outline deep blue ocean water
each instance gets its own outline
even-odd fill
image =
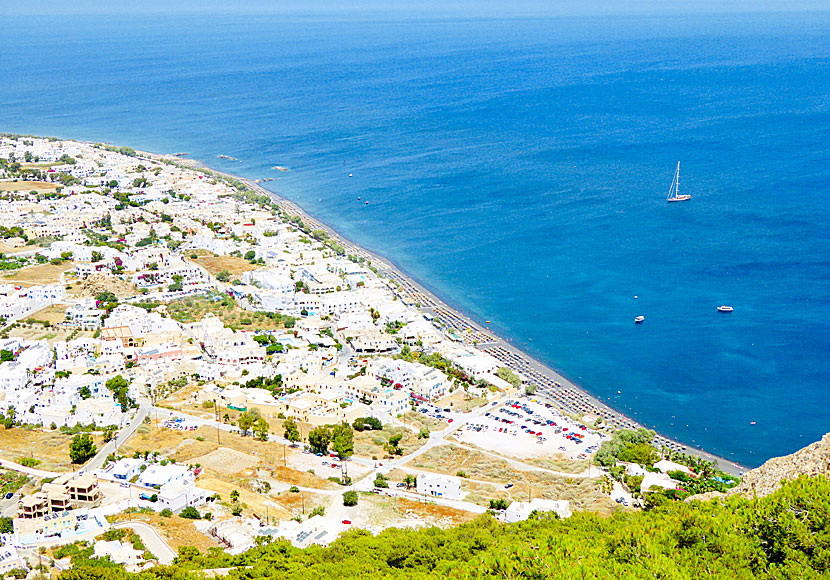
[[[830,429],[830,15],[810,14],[661,19],[366,21],[289,17],[6,18],[0,32],[0,130],[116,143],[159,152],[187,152],[217,168],[251,177],[277,177],[266,185],[365,246],[386,256],[445,299],[493,328],[610,404],[668,435],[750,465],[804,446]],[[693,200],[680,204],[665,204],[676,161],[682,161],[681,187]],[[730,316],[715,311],[723,303],[736,307]],[[271,170],[275,164],[290,167],[288,174]]]

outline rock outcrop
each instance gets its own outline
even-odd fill
[[[746,473],[739,485],[728,491],[729,495],[740,494],[746,497],[764,497],[776,491],[784,481],[795,479],[802,475],[814,476],[823,474],[830,475],[830,432],[820,440],[790,455],[771,459],[759,467]]]

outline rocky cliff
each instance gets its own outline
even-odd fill
[[[830,432],[820,440],[790,455],[771,459],[766,462],[761,466],[745,474],[740,485],[729,491],[729,495],[739,494],[749,497],[762,497],[773,493],[783,481],[795,479],[802,475],[814,476],[822,474],[830,475]]]

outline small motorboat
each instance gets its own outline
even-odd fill
[[[640,315],[642,316],[636,316],[634,320],[635,324],[639,324],[643,322],[644,322],[644,316]]]
[[[725,305],[721,305],[716,309],[720,312],[722,312],[726,313],[734,311],[733,307]]]

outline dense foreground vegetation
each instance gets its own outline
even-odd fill
[[[640,513],[622,512],[608,519],[581,512],[564,521],[545,517],[506,526],[487,516],[453,529],[388,530],[375,537],[363,531],[352,531],[327,548],[295,549],[284,541],[262,546],[239,556],[228,556],[217,550],[205,555],[192,548],[183,548],[175,565],[132,576],[146,580],[187,577],[194,570],[234,566],[251,566],[230,571],[229,579],[296,579],[455,578],[602,579],[653,578],[674,579],[729,578],[733,580],[754,578],[807,579],[830,577],[830,478],[802,478],[783,487],[779,492],[762,499],[729,498],[707,502],[677,502]],[[62,580],[97,578],[119,580],[129,576],[119,569],[88,563],[62,574]]]

